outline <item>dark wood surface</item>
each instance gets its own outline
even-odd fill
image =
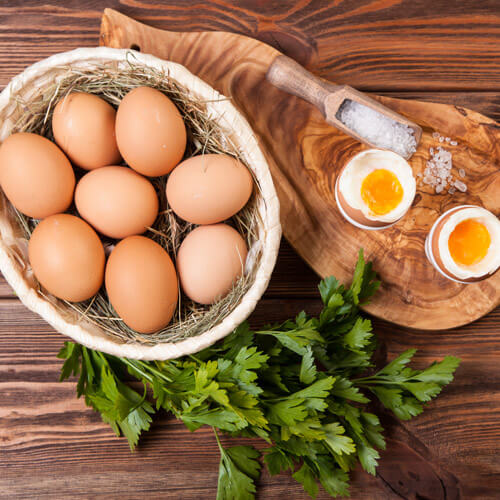
[[[500,10],[497,0],[411,0],[340,0],[281,2],[253,1],[226,2],[221,0],[156,2],[132,1],[105,4],[140,20],[164,29],[226,30],[253,36],[270,43],[324,77],[388,95],[464,105],[500,121]],[[125,440],[115,438],[110,429],[74,395],[74,382],[57,383],[60,361],[54,358],[64,338],[20,304],[5,283],[0,281],[0,498],[159,498],[186,499],[215,498],[219,454],[212,434],[204,429],[190,434],[181,424],[167,417],[158,420],[135,454],[130,454]],[[381,344],[381,357],[391,358],[408,347],[418,347],[417,362],[422,364],[451,353],[463,359],[455,381],[419,418],[401,424],[384,415],[389,444],[375,478],[356,470],[351,490],[353,499],[424,498],[496,499],[500,490],[499,444],[500,440],[500,308],[484,318],[468,326],[443,332],[426,332],[403,329],[378,320],[374,322]],[[0,2],[0,82],[2,86],[29,64],[51,54],[81,46],[97,46],[102,1],[35,2],[17,0]],[[284,242],[270,287],[251,319],[253,325],[286,318],[303,308],[314,313],[319,306],[316,296],[317,278]],[[260,499],[305,498],[303,491],[289,476],[263,476],[260,487]]]

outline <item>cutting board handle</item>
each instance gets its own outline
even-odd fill
[[[266,74],[266,79],[275,86],[281,90],[299,97],[307,101],[315,106],[325,115],[325,100],[329,94],[340,88],[315,76],[294,60],[284,55],[280,55],[274,59]]]

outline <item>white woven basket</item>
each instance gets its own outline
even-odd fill
[[[232,104],[211,87],[180,65],[140,53],[134,53],[134,64],[141,64],[168,73],[170,77],[189,91],[193,99],[204,101],[211,118],[230,134],[233,142],[240,150],[246,162],[252,170],[259,189],[257,208],[262,222],[259,226],[259,242],[262,252],[262,257],[257,265],[254,282],[234,310],[217,325],[204,333],[173,343],[168,342],[151,345],[130,341],[125,342],[108,334],[93,324],[71,319],[61,314],[60,310],[39,294],[30,269],[26,250],[16,236],[16,222],[9,215],[6,198],[2,196],[0,211],[0,270],[20,299],[27,307],[41,316],[59,332],[88,347],[122,357],[152,360],[165,360],[196,352],[212,344],[230,333],[251,314],[266,288],[276,261],[281,235],[279,219],[279,204],[266,160],[248,123]],[[98,48],[84,48],[58,54],[34,64],[12,80],[0,95],[0,142],[9,136],[18,115],[23,111],[12,101],[17,95],[26,101],[42,86],[63,76],[64,72],[61,67],[73,67],[87,70],[107,62],[126,66],[129,51],[102,47]]]

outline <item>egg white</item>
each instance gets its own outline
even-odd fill
[[[406,160],[394,152],[375,149],[371,149],[362,152],[352,158],[345,167],[339,179],[338,188],[348,205],[353,208],[360,210],[367,219],[377,221],[390,223],[398,220],[407,212],[413,201],[416,191],[416,182],[411,168]],[[391,211],[384,215],[376,215],[372,213],[361,197],[361,185],[366,176],[378,169],[385,169],[393,173],[398,179],[403,189],[403,197],[400,203]]]
[[[484,276],[493,272],[500,267],[500,220],[493,214],[487,210],[481,207],[469,207],[452,213],[441,229],[438,239],[438,249],[440,257],[444,267],[453,275],[460,279],[464,279],[480,277]],[[474,265],[470,266],[464,266],[456,263],[451,256],[448,245],[448,241],[451,234],[457,225],[461,222],[468,219],[473,219],[485,225],[491,237],[491,241],[490,246],[486,255],[481,261]]]

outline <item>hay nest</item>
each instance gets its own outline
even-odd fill
[[[148,86],[160,90],[174,102],[183,116],[188,135],[185,158],[206,153],[222,153],[230,155],[245,163],[245,159],[230,137],[210,115],[206,108],[207,102],[193,99],[188,90],[172,79],[168,73],[136,62],[133,53],[128,53],[126,66],[115,62],[107,62],[89,69],[79,68],[71,65],[54,68],[63,75],[49,84],[39,88],[27,98],[17,95],[12,96],[18,115],[11,132],[30,132],[42,135],[52,140],[51,120],[54,107],[59,100],[71,92],[85,92],[98,95],[115,107],[128,92],[137,86]],[[260,185],[256,181],[254,191],[248,205],[228,222],[244,237],[250,250],[246,271],[227,296],[210,306],[203,306],[195,303],[180,292],[178,306],[171,323],[158,332],[148,335],[141,334],[128,327],[117,315],[109,301],[104,287],[90,300],[79,303],[71,303],[54,298],[35,281],[36,291],[73,322],[86,322],[94,325],[123,342],[137,342],[147,345],[176,342],[202,334],[221,322],[230,314],[252,285],[262,254],[261,248],[258,244],[258,226],[262,223],[257,206]],[[165,248],[175,262],[177,251],[184,237],[195,227],[176,216],[169,207],[165,195],[166,176],[152,179],[160,201],[160,213],[155,223],[145,234]],[[11,213],[19,228],[17,236],[25,246],[38,221],[23,215],[10,206]],[[106,248],[112,246],[115,241],[101,238]],[[75,168],[77,179],[86,172]]]

